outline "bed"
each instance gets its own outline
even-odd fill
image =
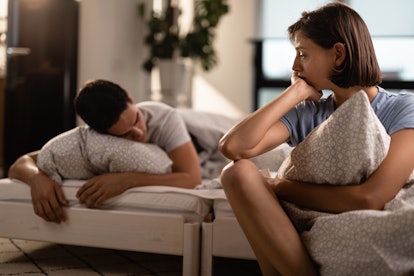
[[[238,259],[255,260],[256,258],[248,242],[235,217],[230,205],[225,197],[224,192],[222,191],[222,198],[218,197],[213,201],[214,215],[214,220],[202,222],[201,257],[201,276],[209,276],[213,274],[214,257],[234,258]]]
[[[121,195],[109,200],[99,209],[90,209],[78,203],[76,192],[85,181],[73,179],[86,179],[105,172],[134,171],[157,174],[171,172],[171,161],[165,153],[154,145],[138,143],[107,135],[100,134],[84,126],[80,126],[51,139],[39,152],[37,165],[56,182],[61,184],[66,197],[70,204],[66,210],[68,218],[67,222],[60,224],[50,223],[34,215],[29,186],[19,181],[6,178],[0,180],[0,237],[45,241],[66,244],[167,254],[183,256],[183,275],[198,275],[200,267],[201,237],[201,223],[211,219],[214,199],[220,191],[211,189],[186,189],[162,186],[141,187],[130,189]],[[218,152],[217,142],[221,137],[237,120],[217,114],[183,109],[179,111],[193,140],[197,147],[203,181],[199,186],[207,187],[212,179],[218,176],[222,168],[228,161]]]
[[[212,199],[216,196],[209,191],[161,187],[150,187],[134,188],[111,200],[101,209],[88,209],[78,204],[75,195],[83,181],[68,180],[63,182],[64,192],[70,203],[70,207],[66,208],[68,218],[67,222],[60,224],[50,223],[34,215],[30,197],[30,188],[24,183],[6,178],[0,180],[0,237],[34,240],[76,245],[157,253],[183,256],[183,275],[199,275],[200,239],[201,223],[210,218],[212,207]]]

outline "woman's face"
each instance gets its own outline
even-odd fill
[[[108,129],[108,133],[112,135],[130,140],[144,143],[148,141],[148,137],[146,124],[141,112],[136,106],[136,105],[132,103],[128,103],[127,107],[121,114],[117,122]]]
[[[299,31],[295,35],[294,45],[296,50],[296,56],[292,67],[293,71],[297,71],[300,78],[304,79],[307,83],[319,91],[326,89],[332,89],[333,83],[328,79],[335,65],[336,56],[334,49],[324,49],[305,36]]]

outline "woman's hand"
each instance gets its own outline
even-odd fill
[[[298,71],[293,71],[291,78],[291,82],[292,86],[297,85],[301,91],[303,91],[307,94],[306,100],[310,100],[316,102],[320,100],[323,95],[323,92],[317,90],[306,82],[306,80],[300,77],[300,75]]]
[[[279,184],[284,181],[286,181],[286,179],[276,178],[278,177],[273,178],[269,178],[265,177],[265,179],[270,188],[273,190],[276,195],[277,195],[277,188],[278,184]]]

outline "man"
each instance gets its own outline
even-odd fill
[[[172,186],[186,188],[192,188],[201,183],[201,173],[197,153],[184,122],[175,109],[164,104],[153,102],[147,102],[136,104],[128,93],[117,84],[104,80],[96,80],[86,83],[79,93],[75,100],[75,108],[80,117],[92,128],[99,132],[139,142],[152,143],[164,149],[173,163],[172,168],[172,173],[159,175],[132,172],[124,173],[107,173],[91,178],[80,188],[77,194],[79,201],[89,207],[98,207],[106,200],[122,193],[128,189],[141,186],[156,185]],[[9,169],[9,177],[18,179],[30,185],[34,212],[45,220],[59,223],[66,220],[66,216],[62,207],[67,205],[61,186],[52,180],[37,167],[36,163],[38,151],[21,156]]]

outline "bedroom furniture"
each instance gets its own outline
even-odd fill
[[[201,226],[202,230],[201,249],[201,276],[209,276],[213,274],[214,257],[236,258],[237,259],[255,260],[256,258],[253,251],[242,230],[222,189],[217,189],[213,202],[213,212],[214,216],[211,221],[204,221]],[[268,170],[273,177],[275,173],[292,149],[288,144],[284,143],[275,149],[252,159],[258,168]]]
[[[202,222],[210,213],[212,206],[212,200],[208,198],[208,192],[164,187],[145,187],[132,189],[110,201],[102,209],[88,209],[78,204],[75,195],[77,190],[83,182],[69,180],[64,183],[64,193],[70,204],[70,208],[66,208],[68,220],[61,224],[50,223],[34,215],[30,197],[30,189],[26,184],[5,178],[0,180],[0,237],[44,241],[65,244],[136,251],[183,256],[183,275],[193,276],[199,274],[200,238],[200,226]]]
[[[100,209],[88,209],[78,203],[75,193],[84,182],[79,180],[67,180],[63,182],[63,189],[70,206],[66,210],[69,220],[61,224],[47,222],[33,214],[30,191],[29,186],[19,181],[6,178],[0,180],[0,237],[35,240],[66,244],[127,250],[183,256],[183,275],[212,275],[213,257],[256,259],[233,213],[219,182],[215,179],[204,180],[198,189],[187,189],[159,186],[134,188],[110,200]],[[284,144],[274,150],[252,159],[259,168],[267,168],[274,172],[292,149],[286,144]]]
[[[64,181],[64,192],[71,205],[66,210],[68,218],[66,222],[59,224],[48,222],[34,215],[30,195],[30,187],[19,181],[6,178],[0,180],[0,237],[42,241],[64,244],[164,254],[183,256],[183,275],[212,275],[213,269],[213,257],[221,257],[247,259],[256,259],[234,215],[222,189],[189,190],[177,188],[163,187],[147,187],[135,188],[111,200],[101,209],[88,209],[77,203],[75,193],[84,181],[70,180]],[[212,210],[214,206],[215,217],[212,221]]]
[[[220,257],[242,259],[251,260],[255,260],[256,258],[246,238],[231,209],[230,205],[225,197],[223,191],[223,198],[214,200],[213,206],[215,217],[211,222],[202,222],[201,259],[201,276],[209,276],[213,274],[213,257]]]

